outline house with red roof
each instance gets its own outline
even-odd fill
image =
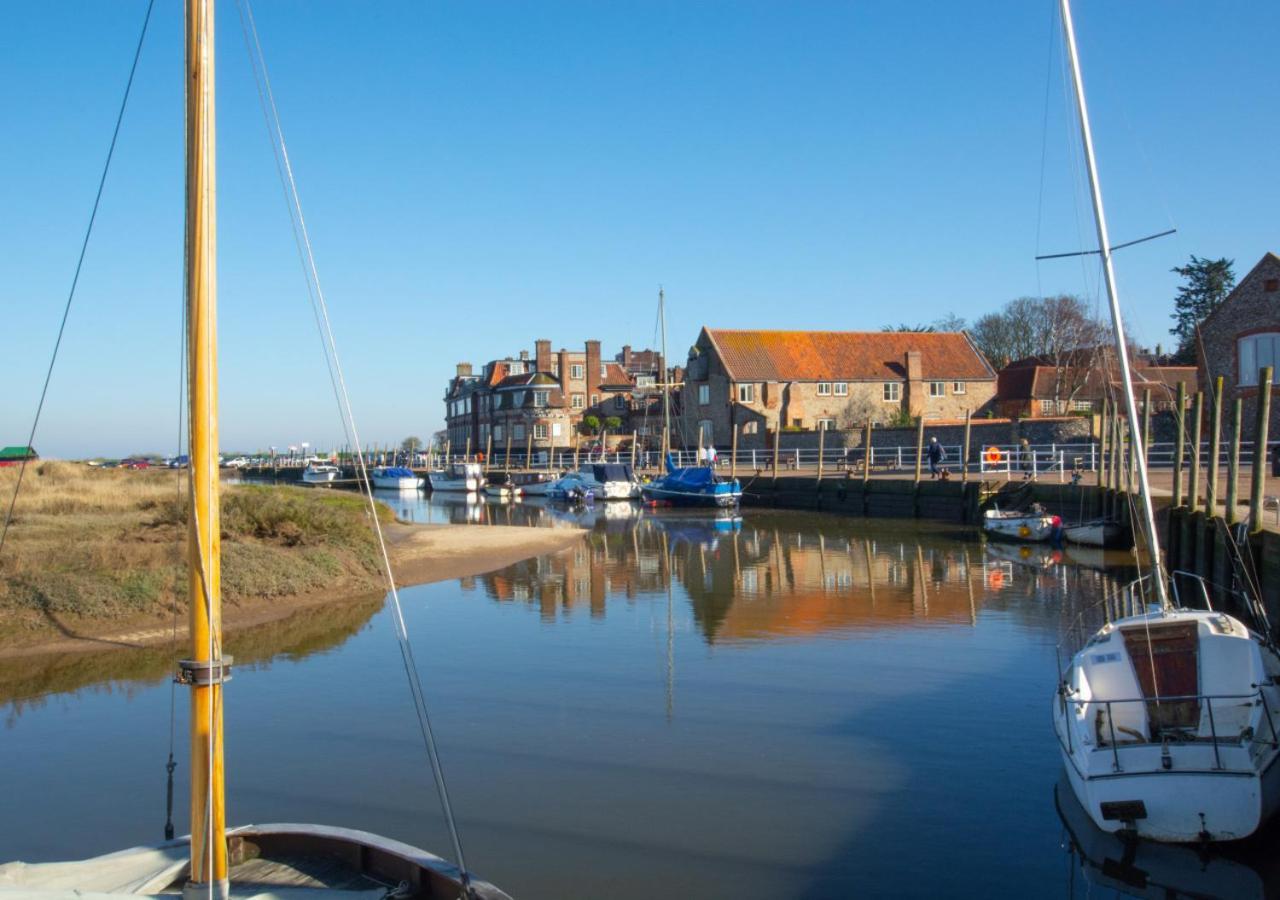
[[[966,333],[793,331],[719,329],[704,327],[690,352],[682,392],[682,409],[686,433],[728,447],[737,428],[741,447],[765,446],[776,429],[815,430],[857,428],[867,422],[884,425],[919,417],[926,419],[956,418],[985,409],[995,397],[997,374]]]

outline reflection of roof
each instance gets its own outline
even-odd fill
[[[878,332],[757,331],[706,329],[731,377],[737,380],[760,381],[816,381],[833,380],[858,381],[900,380],[906,377],[905,355],[912,350],[921,353],[922,378],[944,380],[992,380],[996,374],[964,333]]]

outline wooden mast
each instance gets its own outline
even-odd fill
[[[222,684],[229,659],[223,661],[220,601],[220,537],[216,354],[216,184],[214,92],[214,0],[186,0],[186,225],[185,229],[191,496],[188,543],[191,659],[182,663],[183,677],[191,686],[191,874],[186,893],[198,896],[224,897],[228,894],[224,796]]]

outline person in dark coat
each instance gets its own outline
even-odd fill
[[[929,464],[931,479],[937,478],[940,473],[939,465],[946,459],[945,450],[935,436],[930,438],[930,442],[927,449],[927,457]]]

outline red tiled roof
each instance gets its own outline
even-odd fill
[[[629,389],[634,383],[633,379],[623,368],[620,364],[608,361],[605,365],[605,373],[600,385],[602,389],[617,387]]]
[[[998,385],[998,400],[1055,399],[1055,386],[1058,371],[1052,366],[1018,366],[1001,370]],[[1194,394],[1197,389],[1197,369],[1193,367],[1150,366],[1133,368],[1133,380],[1135,391],[1140,396],[1143,390],[1150,389],[1154,397],[1167,398],[1172,396],[1179,382],[1188,383],[1188,393]],[[1116,366],[1109,373],[1105,367],[1090,368],[1081,380],[1079,370],[1068,367],[1063,373],[1062,379],[1065,390],[1072,392],[1076,399],[1101,400],[1105,394],[1114,396],[1121,383]],[[1107,386],[1114,390],[1104,390]]]
[[[866,381],[899,380],[906,377],[905,356],[908,351],[920,351],[922,376],[925,380],[982,380],[995,378],[995,372],[964,333],[755,331],[706,329],[731,377],[743,381]]]

